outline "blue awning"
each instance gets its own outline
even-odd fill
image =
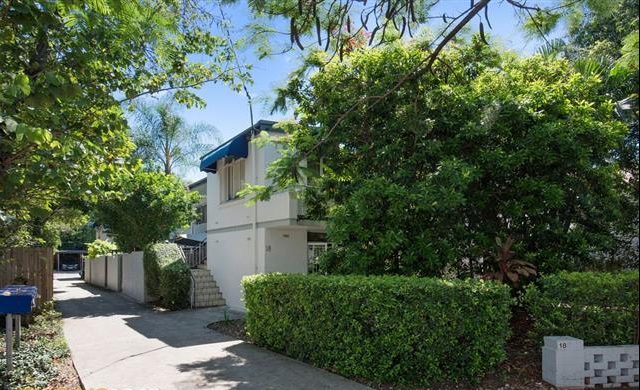
[[[202,157],[200,163],[200,170],[206,172],[216,173],[217,169],[217,160],[227,157],[244,158],[248,157],[248,143],[247,134],[244,132],[226,142]]]
[[[217,147],[210,152],[201,157],[200,166],[200,171],[216,173],[217,169],[217,165],[216,164],[219,159],[227,157],[242,158],[246,158],[248,155],[248,145],[252,132],[267,131],[275,131],[282,132],[282,129],[271,129],[276,122],[262,119],[257,122],[253,126],[246,129],[228,141]]]

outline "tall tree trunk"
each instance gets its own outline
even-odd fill
[[[164,168],[165,174],[170,175],[172,174],[171,166],[172,162],[172,158],[170,150],[167,148],[165,148],[165,161]]]

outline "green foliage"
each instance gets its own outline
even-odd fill
[[[310,276],[291,274],[265,274],[245,277],[242,281],[247,311],[247,331],[251,339],[258,344],[344,375],[361,377],[372,381],[402,384],[425,384],[447,379],[476,379],[502,362],[506,357],[504,346],[508,337],[511,299],[508,286],[492,282],[473,280],[446,280],[427,278],[388,276],[378,277],[348,276]]]
[[[205,103],[193,91],[208,82],[226,83],[237,89],[249,75],[228,63],[236,63],[234,52],[228,40],[212,32],[213,17],[199,1],[153,0],[124,1],[120,0],[82,1],[60,0],[26,0],[22,1],[3,1],[0,7],[0,223],[0,248],[26,242],[32,245],[38,238],[39,229],[32,229],[30,224],[39,224],[61,206],[72,207],[99,202],[106,186],[131,168],[125,159],[134,148],[128,136],[128,127],[121,105],[137,97],[160,91],[175,90],[175,99],[189,106],[200,106]]]
[[[88,253],[87,256],[88,259],[92,259],[96,258],[100,256],[109,255],[114,252],[118,251],[118,246],[111,242],[97,239],[87,245],[87,250]]]
[[[59,248],[62,249],[86,249],[88,243],[95,239],[96,233],[95,228],[91,225],[86,224],[73,229],[65,230],[61,232],[60,238],[61,242]]]
[[[174,310],[185,308],[189,306],[190,302],[191,273],[189,268],[184,261],[179,260],[167,264],[160,268],[159,283],[159,292],[163,305],[168,308]]]
[[[155,297],[160,297],[160,288],[159,290],[161,268],[180,259],[181,255],[179,248],[176,244],[166,243],[158,243],[145,248],[143,255],[143,262],[145,282],[145,286],[149,294]]]
[[[633,14],[633,2],[637,4],[637,0],[609,0],[605,2],[596,0],[560,0],[557,4],[544,11],[523,13],[525,20],[523,26],[524,30],[534,36],[540,36],[540,34],[548,34],[558,27],[563,23],[569,35],[588,40],[597,40],[615,33],[615,31],[620,25],[632,23],[633,17],[637,18],[637,14]],[[602,24],[599,30],[592,25],[593,20],[599,22],[608,21],[609,25]],[[620,10],[627,11],[619,13]]]
[[[148,170],[159,171],[169,174],[177,170],[186,171],[198,165],[199,158],[215,146],[210,141],[220,142],[222,138],[219,132],[215,127],[203,123],[191,125],[186,122],[179,112],[172,96],[168,96],[155,104],[148,105],[144,103],[136,105],[137,126],[132,129],[132,139],[136,145],[134,156],[141,159]]]
[[[61,314],[53,309],[53,301],[44,305],[40,310],[38,314],[34,316],[33,323],[23,329],[22,345],[19,349],[14,350],[13,361],[13,373],[10,379],[6,377],[6,363],[4,356],[0,357],[0,386],[12,389],[17,388],[36,387],[47,388],[58,375],[57,361],[62,358],[68,356],[68,350],[62,330]],[[5,336],[3,332],[0,336],[0,344],[4,346],[5,342]]]
[[[616,252],[620,254],[617,258],[624,257],[629,265],[634,268],[638,268],[638,251],[633,238],[638,237],[639,213],[639,181],[640,177],[639,131],[639,97],[640,75],[638,58],[639,24],[640,1],[636,0],[616,0],[609,2],[587,1],[586,11],[569,30],[568,42],[571,53],[570,57],[577,57],[579,62],[582,58],[593,59],[604,58],[606,63],[603,81],[603,92],[616,101],[616,112],[628,127],[628,132],[619,145],[614,156],[626,176],[626,180],[620,187],[619,191],[623,193],[627,211],[621,217],[627,221],[629,228],[620,230],[617,237]]]
[[[64,241],[68,245],[73,243],[76,246],[67,249],[80,249],[84,247],[86,242],[92,241],[95,237],[95,231],[87,226],[88,220],[88,216],[82,211],[75,208],[66,207],[56,210],[44,221],[39,221],[41,218],[35,218],[35,222],[41,222],[33,225],[34,230],[41,229],[35,236],[42,238],[37,242],[43,246],[64,249],[62,246]]]
[[[128,252],[142,249],[150,244],[168,239],[171,233],[190,224],[196,216],[195,205],[201,200],[196,192],[189,192],[178,177],[161,173],[139,171],[126,178],[115,188],[117,193],[125,194],[121,196],[114,195],[96,205],[94,212],[95,222],[106,227],[110,235],[121,251]]]
[[[634,335],[637,330],[637,317],[639,301],[639,272],[635,270],[626,272],[608,273],[561,273],[543,276],[537,286],[532,284],[527,287],[522,298],[523,303],[528,307],[529,314],[534,321],[532,334],[540,344],[544,336],[559,335],[566,335],[583,339],[588,345],[613,345],[634,343]]]
[[[278,188],[287,187],[302,191],[312,217],[328,219],[328,236],[339,248],[325,257],[322,268],[329,273],[440,275],[452,271],[459,275],[474,275],[494,270],[493,256],[495,237],[512,237],[515,243],[512,250],[519,259],[534,264],[541,272],[597,266],[595,253],[604,253],[610,261],[617,244],[617,231],[633,228],[633,223],[622,218],[625,213],[624,173],[612,157],[628,129],[614,117],[614,104],[603,92],[600,78],[580,73],[566,60],[539,56],[524,59],[493,51],[477,38],[441,55],[432,72],[415,77],[393,90],[399,74],[406,74],[424,58],[424,49],[396,44],[379,49],[354,52],[343,62],[332,62],[311,77],[308,83],[294,85],[289,96],[296,102],[298,123],[281,124],[289,136],[278,139],[283,155],[268,168],[273,187],[254,189],[262,200]],[[303,167],[322,162],[323,176],[309,176]]]
[[[9,217],[0,222],[0,231],[2,227],[7,228],[6,234],[10,235],[8,241],[0,237],[0,248],[4,245],[15,246],[28,246],[33,245],[63,249],[82,249],[86,242],[93,240],[95,233],[91,234],[93,230],[87,226],[88,218],[84,211],[77,208],[67,206],[58,208],[47,214],[39,215],[32,215],[28,221],[19,221]],[[4,232],[0,232],[0,236],[6,237]]]
[[[582,74],[597,74],[602,80],[602,94],[609,96],[616,102],[616,114],[629,128],[613,156],[627,178],[618,190],[623,194],[626,212],[621,217],[627,221],[622,223],[626,228],[618,227],[614,257],[633,267],[638,268],[638,254],[633,238],[638,237],[639,205],[639,145],[638,141],[639,121],[639,70],[638,55],[640,2],[635,0],[594,1],[590,0],[570,1],[561,1],[563,7],[551,13],[555,15],[554,25],[561,22],[567,22],[567,35],[561,44],[556,40],[546,45],[542,52],[557,56],[564,55]],[[530,32],[538,33],[530,18],[528,25]],[[536,18],[549,18],[549,13],[539,12]]]

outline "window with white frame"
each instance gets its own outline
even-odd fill
[[[245,159],[237,159],[233,160],[229,159],[224,162],[221,178],[221,199],[223,203],[238,198],[237,194],[242,188],[245,178]]]

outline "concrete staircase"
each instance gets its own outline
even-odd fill
[[[199,308],[225,305],[225,301],[212,275],[208,269],[204,268],[196,268],[190,270],[195,281],[195,303],[194,307]],[[194,287],[192,284],[192,293]]]

